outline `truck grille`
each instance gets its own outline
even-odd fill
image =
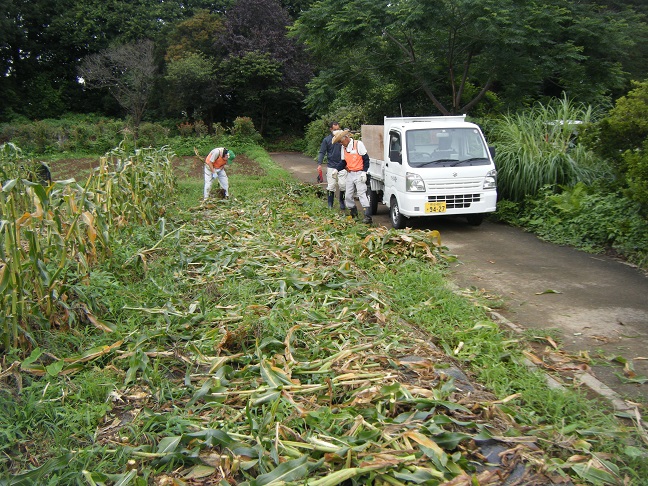
[[[481,190],[483,182],[483,178],[462,178],[458,179],[426,179],[425,183],[428,190],[436,192],[453,192],[457,190]]]
[[[460,208],[469,208],[471,205],[471,203],[476,203],[480,202],[480,194],[462,194],[458,195],[446,195],[428,196],[428,202],[436,202],[445,201],[447,209]]]
[[[480,194],[475,192],[482,190],[483,180],[482,176],[477,178],[429,179],[425,180],[426,187],[429,191],[438,194],[436,195],[428,196],[428,202],[438,202],[445,201],[447,209],[454,209],[469,208],[472,203],[478,203],[481,199]]]

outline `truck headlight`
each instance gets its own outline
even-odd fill
[[[485,177],[483,185],[483,189],[496,189],[497,177],[497,171],[493,169],[488,172]]]
[[[422,178],[418,174],[414,173],[409,173],[409,171],[406,175],[406,191],[411,192],[425,192],[425,184]]]

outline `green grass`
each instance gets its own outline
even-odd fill
[[[293,484],[302,484],[305,477],[325,478],[342,469],[357,475],[346,484],[402,483],[411,474],[422,474],[431,485],[455,477],[461,469],[475,475],[480,461],[470,453],[471,441],[482,434],[537,437],[538,452],[521,446],[547,474],[568,475],[582,484],[601,484],[628,479],[639,485],[648,475],[646,449],[631,423],[618,421],[605,404],[590,401],[576,391],[549,391],[542,376],[523,365],[520,343],[489,320],[483,308],[449,290],[445,282],[445,255],[432,232],[370,228],[328,210],[315,188],[297,183],[261,149],[247,146],[244,154],[257,160],[266,173],[258,176],[230,175],[232,197],[200,207],[202,180],[178,180],[177,197],[169,198],[164,222],[113,232],[113,257],[92,269],[88,285],[78,285],[77,304],[85,304],[116,330],[106,333],[83,319],[36,335],[42,352],[35,361],[48,367],[44,377],[21,371],[7,377],[0,389],[0,478],[33,470],[25,480],[43,484],[108,484],[119,481],[145,485],[169,477],[203,474],[217,485],[221,474],[237,482],[276,477],[283,468],[293,467]],[[483,386],[475,396],[467,395],[444,373],[458,364]],[[78,372],[66,375],[57,372],[56,364],[65,358],[78,360]],[[32,350],[13,351],[11,359],[24,362]],[[434,440],[438,448],[417,446],[423,436]],[[412,355],[425,360],[419,367],[405,364]],[[365,459],[377,467],[373,470],[362,469]],[[587,458],[583,463],[569,459],[577,455]]]
[[[499,197],[514,201],[521,201],[526,197],[536,195],[544,186],[549,185],[553,188],[563,185],[570,186],[580,182],[591,183],[596,177],[605,173],[604,164],[575,137],[579,126],[571,123],[576,120],[583,123],[591,123],[592,119],[592,108],[580,105],[565,98],[545,105],[537,104],[526,112],[507,115],[497,119],[488,136],[497,148],[498,191]]]

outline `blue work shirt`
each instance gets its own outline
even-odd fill
[[[321,144],[318,157],[318,165],[322,164],[325,155],[326,155],[328,168],[339,170],[345,169],[346,165],[345,161],[341,159],[342,153],[342,144],[340,143],[332,144],[333,134],[330,134],[324,138]]]

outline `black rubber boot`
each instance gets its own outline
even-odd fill
[[[328,191],[328,198],[327,196],[328,202],[328,208],[331,209],[333,208],[333,205],[335,194],[333,191]]]
[[[356,207],[352,207],[350,210],[350,214],[352,218],[357,218],[358,214],[358,211]]]
[[[372,222],[371,212],[370,208],[365,208],[364,214],[363,223],[367,224],[371,224]]]
[[[345,202],[345,192],[341,191],[340,190],[339,197],[340,210],[344,210],[346,209]]]

